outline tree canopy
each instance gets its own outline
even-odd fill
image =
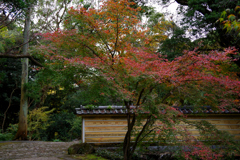
[[[136,137],[136,142],[131,149],[130,142],[131,132],[135,123],[136,114],[134,112],[132,121],[130,117],[130,104],[136,105],[136,110],[143,108],[148,112],[153,113],[149,116],[154,118],[153,108],[167,108],[171,110],[170,106],[176,104],[176,102],[195,106],[210,105],[219,109],[228,108],[234,109],[236,105],[235,101],[239,95],[240,83],[236,73],[225,71],[232,65],[231,58],[228,56],[237,54],[236,49],[232,48],[227,48],[222,51],[211,51],[206,54],[202,54],[197,51],[197,47],[192,51],[185,51],[183,55],[169,61],[160,53],[155,45],[154,39],[163,40],[167,37],[161,32],[168,28],[169,22],[163,19],[154,24],[158,27],[149,28],[144,26],[138,18],[138,14],[141,8],[131,8],[132,3],[125,0],[116,1],[112,0],[108,0],[98,9],[80,7],[77,9],[72,8],[69,12],[70,19],[65,22],[66,29],[50,33],[43,34],[47,43],[40,47],[42,54],[50,60],[49,67],[63,63],[62,70],[69,67],[73,67],[84,69],[87,74],[81,81],[87,81],[96,77],[100,77],[105,80],[109,88],[114,91],[116,95],[122,99],[129,113],[128,118],[128,131],[125,138],[124,149],[125,159],[130,158],[136,147],[138,139]],[[159,93],[160,88],[164,89],[164,93]],[[161,115],[160,111],[156,113]]]
[[[74,1],[57,1],[54,9],[55,2],[46,0],[36,3],[41,6],[35,12],[31,12],[45,20],[39,20],[32,31],[41,33],[33,34],[35,39],[29,43],[26,39],[23,45],[28,44],[30,48],[25,55],[19,55],[22,41],[18,39],[21,28],[14,29],[4,26],[0,31],[0,58],[26,58],[37,57],[41,63],[36,61],[31,67],[31,75],[26,77],[30,82],[21,86],[27,91],[24,98],[28,98],[30,114],[34,114],[37,110],[44,117],[48,114],[55,114],[49,118],[57,121],[52,123],[50,119],[44,128],[50,135],[44,137],[54,138],[54,130],[46,127],[62,124],[70,124],[69,122],[61,120],[61,116],[71,119],[72,115],[66,112],[73,112],[78,105],[96,105],[121,104],[125,106],[127,110],[128,130],[124,140],[123,151],[125,159],[130,159],[134,152],[138,143],[145,138],[145,133],[152,132],[151,128],[156,121],[160,121],[166,128],[162,131],[154,131],[154,135],[164,136],[170,139],[180,140],[172,134],[179,134],[187,139],[185,132],[179,133],[174,126],[184,116],[171,106],[191,106],[197,110],[203,106],[210,106],[216,110],[223,110],[227,108],[234,111],[239,104],[240,88],[239,69],[234,62],[238,62],[239,47],[235,33],[238,29],[237,16],[238,7],[232,2],[201,0],[203,1],[191,0],[186,1],[176,0],[180,4],[189,6],[188,8],[182,7],[185,17],[184,21],[185,26],[178,26],[162,14],[154,11],[151,7],[147,7],[142,3],[125,0],[105,0],[97,9],[90,5],[82,4],[68,8],[69,4]],[[4,65],[4,72],[0,72],[0,88],[8,87],[15,91],[13,87],[17,81],[15,76],[19,71],[9,71],[15,64],[9,64],[10,60],[1,59],[0,65]],[[186,37],[186,24],[197,34],[203,31],[207,34],[205,38],[193,40]],[[130,143],[136,125],[140,127],[133,143]],[[8,91],[0,99],[9,100],[11,95],[16,96]],[[236,7],[235,11],[233,20],[232,8]],[[146,16],[146,23],[143,22],[142,15]],[[224,11],[225,7],[230,7],[230,11]],[[36,136],[42,136],[38,129]],[[135,110],[131,114],[132,104]],[[226,41],[222,38],[227,34]],[[44,110],[55,109],[50,112]],[[143,124],[138,121],[145,120]],[[17,60],[15,67],[19,65]],[[8,85],[7,79],[11,81]],[[32,134],[37,132],[31,130]],[[60,131],[64,134],[68,133]]]

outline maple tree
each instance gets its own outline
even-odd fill
[[[182,100],[184,104],[190,104],[196,107],[204,105],[210,105],[218,109],[231,108],[235,106],[235,98],[239,96],[240,86],[240,82],[237,78],[237,73],[227,72],[223,69],[231,65],[231,60],[228,55],[237,53],[234,48],[228,48],[221,52],[217,51],[213,51],[206,54],[200,54],[196,49],[192,51],[187,51],[181,56],[176,58],[172,61],[168,61],[166,57],[157,52],[157,48],[153,41],[157,36],[160,40],[166,38],[164,35],[168,24],[163,21],[159,21],[153,29],[144,27],[138,17],[138,12],[142,8],[131,8],[132,2],[125,0],[113,1],[115,0],[108,0],[98,9],[79,7],[77,9],[71,8],[69,11],[70,18],[65,21],[66,30],[59,30],[55,32],[43,34],[45,38],[45,43],[40,48],[42,53],[48,60],[48,66],[52,67],[61,63],[63,64],[61,70],[69,67],[84,68],[84,72],[89,74],[82,81],[96,77],[100,77],[106,80],[108,87],[114,91],[119,98],[123,99],[127,112],[128,130],[125,137],[123,147],[124,159],[130,159],[134,152],[139,142],[143,141],[147,134],[153,132],[160,137],[179,139],[178,137],[170,137],[169,135],[178,131],[173,126],[181,121],[177,117],[182,116],[176,109],[171,106],[177,102]],[[133,132],[136,129],[133,127],[139,123],[138,118],[145,120],[140,132],[135,136],[134,143],[130,143]],[[164,128],[151,129],[157,118],[164,124]],[[131,112],[131,105],[135,105],[135,112]],[[142,113],[149,113],[144,119]]]

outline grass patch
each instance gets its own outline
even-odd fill
[[[91,154],[87,154],[85,155],[74,155],[73,158],[83,160],[107,160],[107,159]]]

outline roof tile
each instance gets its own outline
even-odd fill
[[[127,113],[127,109],[123,106],[112,106],[110,110],[108,107],[110,106],[99,106],[98,108],[94,109],[88,109],[87,107],[81,106],[81,108],[75,108],[76,110],[76,114],[81,115],[85,115],[102,114],[125,114]],[[226,114],[239,114],[240,112],[240,108],[237,108],[233,110],[229,109],[222,109],[221,111],[217,110],[214,110],[210,107],[209,106],[203,107],[197,110],[192,107],[184,106],[182,107],[175,107],[176,109],[182,113],[187,114],[196,114],[200,113],[213,114],[221,113]],[[133,113],[135,112],[135,107],[133,106],[130,107],[130,112]],[[166,110],[162,110],[162,113],[166,112],[164,111]]]

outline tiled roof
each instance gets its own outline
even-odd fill
[[[109,106],[99,106],[96,108],[92,109],[86,108],[88,107],[81,106],[81,108],[74,108],[76,109],[76,113],[79,115],[85,115],[100,114],[125,114],[127,113],[127,109],[123,106],[111,106],[111,110]],[[131,110],[132,114],[133,112],[134,107],[132,105]]]
[[[76,114],[81,115],[101,115],[106,114],[104,115],[119,114],[117,115],[126,114],[127,112],[127,108],[126,110],[125,106],[110,106],[112,107],[106,106],[99,106],[95,108],[91,109],[88,109],[90,108],[84,106],[80,106],[80,108],[75,108],[76,110]],[[183,107],[173,107],[175,108],[181,112],[185,114],[198,114],[202,113],[211,114],[216,114],[220,113],[225,114],[240,114],[240,108],[232,110],[228,109],[218,110],[214,110],[210,107],[209,106],[203,107],[197,108],[199,109],[195,109],[192,107],[185,106]],[[130,106],[131,110],[130,110],[133,114],[135,106]]]

